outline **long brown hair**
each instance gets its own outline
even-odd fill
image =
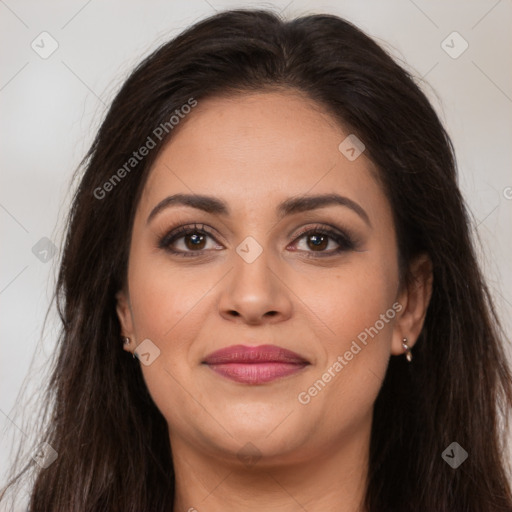
[[[505,461],[505,434],[512,401],[512,378],[504,351],[504,337],[476,260],[467,211],[459,190],[452,144],[431,105],[409,74],[365,34],[345,20],[331,15],[313,15],[285,21],[267,10],[224,11],[198,23],[152,53],[131,74],[116,97],[82,165],[79,186],[74,197],[57,287],[57,301],[62,327],[45,403],[52,405],[41,438],[58,452],[58,457],[46,470],[28,462],[10,484],[26,473],[34,474],[29,511],[52,512],[118,511],[154,512],[172,509],[175,479],[166,421],[153,402],[143,380],[140,365],[121,349],[120,328],[115,309],[115,294],[125,283],[132,222],[140,195],[154,158],[173,132],[170,128],[161,139],[153,137],[156,147],[110,187],[103,187],[147,140],[151,134],[185,104],[221,94],[277,88],[297,89],[322,105],[365,144],[367,153],[379,170],[379,178],[392,206],[399,244],[400,264],[405,273],[412,257],[427,252],[433,263],[433,292],[423,329],[414,350],[414,361],[410,366],[400,358],[392,358],[374,409],[366,503],[368,511],[483,512],[512,511],[512,497]],[[470,454],[456,470],[444,461],[441,454],[454,440]]]

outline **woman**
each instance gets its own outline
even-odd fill
[[[504,426],[512,401],[511,375],[503,349],[503,337],[473,251],[467,214],[458,186],[451,144],[432,107],[408,74],[359,29],[335,16],[315,15],[286,22],[266,11],[227,11],[202,21],[153,53],[129,77],[114,101],[84,163],[85,170],[74,199],[57,289],[63,329],[47,398],[53,408],[37,453],[24,470],[35,470],[29,511],[335,510],[340,511],[512,511],[512,497],[505,460]]]

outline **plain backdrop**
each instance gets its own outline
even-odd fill
[[[55,312],[50,314],[44,338],[41,333],[45,314],[51,298],[60,251],[63,221],[69,205],[72,174],[87,150],[110,101],[131,69],[151,50],[200,19],[227,8],[271,7],[288,17],[321,12],[332,13],[347,18],[376,39],[418,78],[451,135],[458,159],[461,188],[471,210],[475,235],[480,238],[480,258],[507,333],[512,333],[512,273],[510,267],[512,248],[512,125],[512,30],[512,3],[507,0],[452,1],[438,0],[289,1],[260,3],[207,0],[155,1],[112,0],[34,1],[0,0],[0,74],[1,135],[0,222],[2,249],[0,272],[0,475],[8,468],[11,443],[27,434],[18,410],[29,415],[35,405],[18,402],[18,393],[26,378],[28,390],[40,387],[48,357],[52,352],[58,325]]]

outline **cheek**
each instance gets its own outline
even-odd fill
[[[198,270],[191,270],[185,271],[169,264],[162,258],[156,258],[143,254],[135,254],[131,264],[129,276],[130,284],[130,293],[135,329],[139,338],[144,337],[154,338],[162,343],[180,329],[179,323],[186,318],[188,327],[190,327],[188,320],[198,302],[208,291],[211,286],[207,280],[199,277],[202,273]]]
[[[389,337],[396,311],[391,307],[396,299],[398,273],[393,260],[381,260],[375,256],[368,254],[366,258],[362,258],[358,264],[339,269],[323,278],[319,275],[315,282],[314,292],[309,284],[297,292],[318,316],[325,324],[329,328],[331,343],[336,348],[341,348],[362,333],[371,328],[377,323],[377,329],[382,332],[383,337]],[[386,315],[382,321],[381,315]]]
[[[201,330],[205,314],[201,310],[205,295],[211,287],[207,280],[200,277],[201,272],[192,270],[188,273],[174,268],[166,262],[159,262],[147,255],[134,254],[131,263],[129,276],[130,282],[130,293],[136,337],[138,343],[147,338],[158,346],[160,353],[151,365],[140,365],[148,391],[158,408],[170,424],[181,424],[179,412],[190,409],[189,378],[190,371],[194,362],[190,349]],[[201,396],[199,391],[195,391],[194,397],[201,403],[206,402]]]
[[[382,283],[374,282],[375,287],[362,288],[361,283],[347,278],[342,285],[339,278],[334,282],[330,300],[319,306],[319,311],[323,311],[325,322],[334,332],[327,338],[320,339],[323,353],[318,365],[297,396],[298,403],[312,418],[323,418],[325,427],[332,431],[347,433],[358,428],[371,414],[375,400],[380,390],[388,365],[393,328],[396,315],[392,294],[386,292],[386,288]]]
[[[319,366],[312,378],[304,399],[316,402],[315,408],[325,404],[343,402],[343,410],[330,411],[339,421],[370,409],[378,393],[387,368],[394,324],[400,305],[395,302],[398,276],[398,271],[391,254],[389,260],[381,255],[367,253],[367,259],[362,259],[360,264],[336,271],[334,277],[318,288],[323,293],[309,294],[312,308],[329,328],[329,335],[318,341],[323,353]]]

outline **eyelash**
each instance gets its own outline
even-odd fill
[[[294,243],[307,236],[314,234],[327,236],[333,240],[339,247],[328,252],[322,251],[305,251],[306,257],[315,258],[323,258],[337,255],[343,252],[355,250],[357,245],[352,236],[347,233],[339,232],[323,225],[318,225],[312,228],[309,228],[299,233],[295,239]],[[182,226],[176,229],[172,230],[161,238],[158,244],[159,248],[177,256],[188,257],[201,256],[205,250],[197,251],[184,251],[171,249],[171,244],[184,237],[191,234],[200,234],[208,236],[212,238],[216,241],[212,233],[205,229],[205,225],[194,224],[190,225]]]

